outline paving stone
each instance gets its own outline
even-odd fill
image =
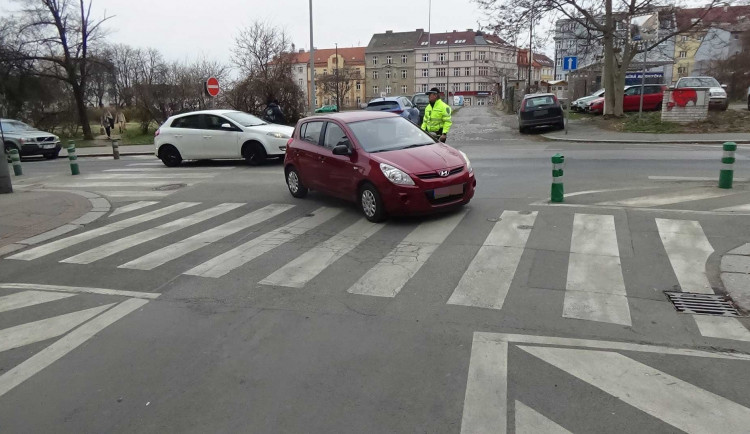
[[[730,296],[740,308],[750,311],[750,274],[728,273],[722,273],[721,277],[725,287]]]
[[[725,255],[722,259],[721,264],[721,272],[740,273],[750,273],[750,257],[746,256],[729,255]]]

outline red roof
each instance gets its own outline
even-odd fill
[[[418,42],[418,46],[425,46],[429,45],[438,47],[442,45],[475,45],[475,38],[477,32],[473,31],[452,31],[454,32],[442,33],[424,33]]]
[[[681,9],[676,12],[677,24],[678,29],[685,29],[691,26],[694,19],[699,19],[702,21],[697,26],[704,27],[710,24],[741,24],[746,21],[750,20],[750,6],[716,6],[708,10],[705,8]]]
[[[344,59],[344,64],[365,64],[365,47],[351,47],[349,48],[338,48],[338,55]],[[327,65],[328,59],[332,56],[336,54],[336,49],[315,49],[315,64],[322,66]],[[294,63],[309,63],[310,59],[310,51],[299,53],[293,53],[295,57]]]

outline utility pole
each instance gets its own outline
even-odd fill
[[[528,75],[528,93],[531,93],[532,83],[532,75],[533,53],[532,54],[533,46],[533,18],[534,20],[533,11],[534,6],[532,1],[532,5],[529,11],[530,17],[530,35],[529,42],[530,40],[529,49],[529,55],[528,62],[529,60]]]
[[[335,72],[336,94],[336,110],[340,112],[341,105],[340,107],[339,85],[339,60],[337,48],[337,43],[335,43],[335,56],[336,60],[335,67]]]
[[[0,157],[2,160],[0,163],[0,194],[11,193],[13,192],[11,179],[10,174],[8,167],[6,154],[5,150],[5,146],[4,133],[2,126],[2,116],[0,116],[0,152],[1,150]]]
[[[311,84],[310,105],[310,114],[314,113],[316,108],[315,99],[316,92],[315,87],[315,51],[313,37],[313,13],[312,0],[309,0],[310,29],[310,80]]]
[[[428,50],[427,55],[428,53],[427,60],[428,80],[427,87],[428,91],[430,88],[430,76],[431,78],[430,71],[431,49],[431,6],[432,0],[429,0],[428,7]]]
[[[449,98],[450,89],[449,85],[450,69],[450,39],[451,33],[446,30],[447,57],[446,62],[446,90],[445,94],[446,98],[446,104],[450,105]]]

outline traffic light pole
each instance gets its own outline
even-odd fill
[[[2,158],[2,162],[0,165],[0,194],[12,193],[13,192],[11,179],[6,156],[5,147],[4,132],[2,126],[2,122],[0,122],[0,158]]]

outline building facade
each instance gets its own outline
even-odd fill
[[[366,66],[365,73],[367,80],[366,98],[365,103],[376,97],[387,96],[409,96],[415,93],[415,52],[418,42],[424,33],[423,28],[408,32],[394,32],[389,30],[384,33],[374,34],[365,50]]]
[[[336,105],[336,97],[335,92],[331,91],[326,92],[325,87],[321,85],[322,81],[330,81],[336,76],[337,68],[340,74],[341,80],[347,81],[348,90],[339,96],[342,109],[359,108],[366,98],[365,47],[357,47],[345,48],[338,48],[316,49],[314,53],[315,57],[315,68],[314,75],[316,82],[315,106],[330,105]],[[294,81],[305,90],[308,104],[310,104],[311,76],[309,67],[310,53],[300,49],[296,56],[293,66]]]
[[[456,31],[444,33],[423,34],[418,43],[416,51],[416,65],[415,92],[425,92],[434,87],[445,93],[452,104],[451,96],[464,96],[464,105],[486,105],[498,97],[498,90],[502,88],[502,84],[517,77],[518,71],[516,63],[516,49],[495,35],[488,35],[469,29],[465,31]]]

